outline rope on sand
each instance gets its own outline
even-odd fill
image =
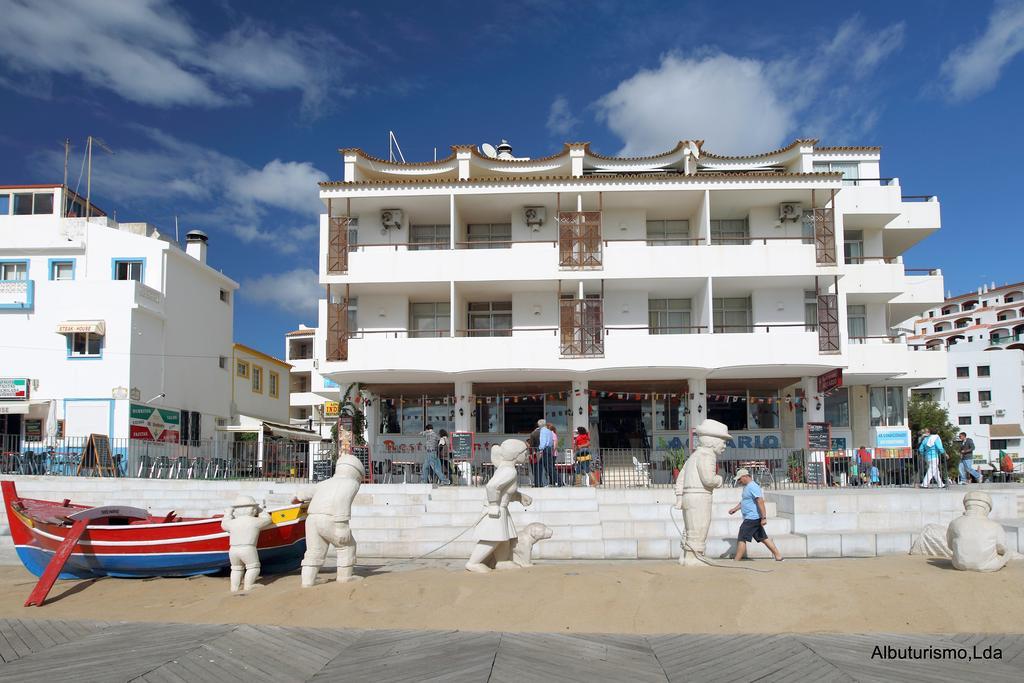
[[[449,545],[461,537],[467,532],[475,528],[483,518],[488,514],[485,510],[474,522],[465,528],[456,535],[441,545],[419,556],[395,563],[400,565],[401,564],[413,562],[423,559]]]
[[[673,513],[674,506],[669,506],[669,515],[676,529],[680,536],[680,546],[683,552],[687,550],[693,553],[696,558],[703,563],[709,566],[730,569],[739,569],[757,572],[758,573],[770,573],[774,570],[760,569],[739,565],[721,564],[709,559],[702,553],[697,552],[691,547],[686,544],[684,532],[679,526]]]

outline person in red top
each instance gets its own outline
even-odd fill
[[[590,477],[591,465],[590,442],[590,438],[589,434],[585,428],[581,426],[577,428],[577,432],[573,439],[573,445],[575,452],[577,482],[578,484],[583,476]]]
[[[872,464],[873,464],[871,452],[865,447],[861,446],[857,453],[857,457],[859,464],[859,471],[861,474],[862,480],[867,482],[870,486],[870,476]]]

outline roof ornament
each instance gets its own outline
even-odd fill
[[[700,148],[693,140],[687,140],[683,149],[684,161],[684,175],[694,175],[697,171],[697,160],[700,155]]]

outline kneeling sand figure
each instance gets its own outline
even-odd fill
[[[269,513],[261,509],[251,496],[240,495],[235,500],[232,506],[226,509],[221,524],[222,530],[229,532],[229,559],[231,564],[230,583],[230,592],[236,592],[240,589],[247,591],[252,589],[259,577],[261,566],[257,547],[257,543],[261,530],[273,524]]]
[[[533,502],[527,494],[518,492],[516,465],[526,463],[528,445],[521,440],[507,439],[502,444],[493,446],[491,452],[491,460],[495,467],[495,472],[486,485],[487,504],[486,513],[477,526],[477,543],[466,565],[466,570],[482,573],[490,572],[492,567],[505,568],[525,566],[513,556],[519,538],[507,507],[511,501],[519,501],[525,508]]]
[[[307,550],[302,561],[301,580],[304,588],[313,586],[331,545],[337,549],[337,582],[353,581],[362,578],[353,575],[357,546],[350,528],[351,506],[366,473],[360,459],[348,454],[343,454],[338,457],[334,476],[316,484],[310,497],[303,496],[303,500],[309,500],[308,513],[305,526]]]
[[[706,543],[712,516],[712,494],[714,489],[722,486],[723,478],[716,473],[718,456],[724,452],[727,440],[731,439],[726,425],[715,420],[707,419],[696,428],[699,446],[686,460],[675,484],[676,508],[682,510],[685,528],[685,537],[679,562],[685,566],[703,566],[699,558],[705,555]]]
[[[532,559],[532,549],[535,543],[541,540],[545,540],[551,538],[553,534],[552,530],[547,526],[541,523],[534,522],[529,524],[525,529],[518,534],[517,541],[513,550],[513,562],[519,566],[524,567],[528,567],[533,566]]]

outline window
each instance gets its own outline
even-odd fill
[[[969,371],[969,367],[964,366],[960,366],[956,368],[956,378],[966,378],[970,376]]]
[[[846,230],[844,234],[844,255],[846,264],[860,264],[864,262],[864,252],[863,231],[859,230]]]
[[[0,215],[8,215],[10,212],[10,194],[0,194]]]
[[[228,369],[228,358],[225,356],[219,356],[218,363],[220,369]]]
[[[50,271],[49,280],[73,280],[75,263],[72,259],[67,261],[50,261]]]
[[[447,397],[431,397],[427,396],[425,409],[426,417],[426,423],[432,425],[435,432],[439,432],[440,429],[444,429],[450,433],[454,430],[454,410]]]
[[[253,393],[263,393],[263,370],[261,366],[253,365],[251,369],[251,385]]]
[[[691,332],[691,299],[649,299],[649,334],[685,334]]]
[[[850,339],[862,339],[867,336],[866,323],[866,305],[847,305],[848,334]]]
[[[438,302],[436,303],[416,303],[410,304],[410,324],[408,336],[413,338],[432,337],[449,337],[450,317],[450,304],[446,302]]]
[[[963,426],[970,425],[972,424],[972,420],[971,416],[958,416],[958,425]]]
[[[115,259],[113,262],[113,280],[132,280],[142,282],[143,278],[144,262],[141,260],[121,260]]]
[[[479,403],[475,406],[476,420],[476,431],[480,433],[504,433],[504,426],[502,404],[498,401],[499,397],[478,397]],[[533,422],[543,416],[538,414]]]
[[[268,377],[269,384],[268,389],[269,396],[273,398],[279,398],[279,392],[280,376],[278,372],[270,371],[269,370]]]
[[[857,185],[859,178],[859,164],[856,162],[842,162],[835,161],[831,162],[813,162],[813,172],[838,172],[842,174],[844,185]]]
[[[926,335],[928,334],[928,328],[926,327],[922,327],[919,334]]]
[[[930,318],[934,318],[935,316],[935,312],[933,311],[929,311],[928,313],[928,317]]]
[[[230,303],[230,291],[223,289],[219,289],[219,295],[220,301],[226,303]]]
[[[250,373],[250,367],[248,362],[240,360],[238,360],[236,364],[236,376],[240,378],[248,378]]]
[[[977,377],[990,377],[990,366],[977,366]],[[958,370],[959,373],[959,367]]]
[[[993,425],[993,416],[989,415],[980,415],[979,418],[979,424],[986,425]]]
[[[750,297],[735,297],[731,298],[713,298],[713,323],[715,327],[715,332],[736,333],[747,333],[752,332],[752,314]]]
[[[470,248],[507,248],[511,246],[511,223],[499,223],[497,224],[471,224],[467,226],[467,236]]]
[[[990,439],[990,450],[1004,450],[1008,448],[1008,439]]]
[[[472,302],[468,304],[468,336],[475,337],[504,336],[512,336],[512,304],[510,300],[503,302]]]
[[[85,333],[76,333],[69,335],[69,357],[101,357],[102,339],[99,335],[87,332]]]
[[[349,336],[355,336],[358,331],[357,322],[357,309],[358,297],[350,297],[347,312],[347,328]]]
[[[498,411],[504,409],[504,429],[507,434],[529,434],[536,428],[538,420],[545,417],[544,401],[546,397],[540,396],[535,398],[529,398],[519,397],[518,401],[505,401],[497,406]],[[568,443],[567,435],[563,434],[559,440],[561,445]]]
[[[668,397],[666,398],[659,398],[654,400],[654,430],[663,431],[676,431],[685,430],[686,417],[683,415],[684,411],[680,410],[681,401],[679,397]]]
[[[972,321],[968,318],[963,318],[965,319],[960,319],[956,321],[954,327],[959,329],[966,328]]]
[[[429,250],[448,249],[450,242],[450,226],[446,224],[444,225],[412,225],[410,228],[410,241],[409,250]]]
[[[564,396],[560,397],[557,395],[546,395],[544,402],[544,419],[553,425],[559,437],[559,446],[563,449],[572,442],[571,435],[569,435],[569,423],[570,419],[569,412],[568,399]]]
[[[904,400],[904,390],[900,387],[871,387],[869,395],[870,422],[872,426],[900,426],[904,424],[905,417]]]
[[[709,419],[713,419],[723,423],[731,430],[747,430],[748,413],[747,409],[748,399],[745,391],[731,395],[708,395],[707,408],[707,415]]]
[[[804,290],[804,297],[805,321],[805,331],[815,331],[817,328],[818,311],[817,306],[817,293],[813,290]]]
[[[749,243],[749,227],[747,219],[730,219],[710,220],[711,238],[712,245],[744,245]]]
[[[982,390],[978,392],[978,401],[992,401],[992,392],[989,390]]]
[[[959,403],[970,403],[970,391],[958,391],[957,394],[957,399]]]
[[[834,427],[850,427],[851,423],[849,394],[847,387],[844,387],[837,390],[833,393],[825,396],[824,401],[824,419]]]
[[[53,214],[53,192],[49,193],[19,193],[14,195],[14,215]]]
[[[750,429],[774,429],[779,427],[779,406],[777,390],[750,390],[748,402],[750,418],[748,424]]]
[[[689,236],[689,220],[650,220],[646,222],[647,240],[649,245],[685,245]]]
[[[28,265],[27,261],[9,262],[0,262],[0,281],[22,281],[27,280]]]

